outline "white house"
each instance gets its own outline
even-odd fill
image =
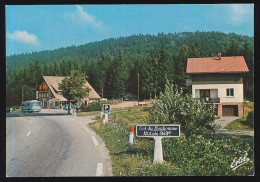
[[[249,71],[244,59],[243,56],[221,57],[221,53],[216,57],[194,58],[188,58],[187,65],[186,73],[190,74],[192,79],[192,97],[199,100],[204,99],[206,103],[213,103],[216,105],[218,116],[237,116],[242,117],[244,112],[243,111],[243,100],[244,96],[243,89],[243,75]]]

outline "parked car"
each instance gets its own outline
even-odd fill
[[[65,104],[63,107],[63,110],[68,110],[69,104]],[[71,108],[69,109],[75,109],[75,107],[72,103],[71,105]]]
[[[123,99],[123,101],[129,101],[129,98],[126,96],[124,96]]]
[[[66,104],[63,106],[63,110],[68,110],[68,104]]]

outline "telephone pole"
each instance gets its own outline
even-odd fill
[[[138,83],[138,107],[139,105],[139,73],[137,73]]]
[[[22,103],[24,100],[24,90],[22,85]]]

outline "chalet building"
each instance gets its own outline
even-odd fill
[[[206,103],[213,103],[216,107],[216,112],[219,117],[224,116],[237,116],[242,117],[244,113],[243,108],[243,101],[244,97],[243,88],[243,75],[249,71],[243,56],[221,57],[221,54],[219,52],[218,57],[192,58],[188,58],[187,63],[186,73],[191,75],[192,87],[192,97],[197,100],[203,99]]]
[[[38,94],[38,100],[41,101],[41,106],[44,107],[50,106],[52,108],[58,108],[68,102],[66,98],[64,98],[62,94],[62,90],[59,89],[59,85],[64,78],[65,77],[59,76],[43,76],[43,82],[39,85]],[[81,102],[84,103],[90,102],[97,101],[101,98],[93,88],[87,81],[84,85],[90,89],[88,97],[81,99]]]

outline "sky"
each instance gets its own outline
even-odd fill
[[[35,51],[50,50],[73,45],[80,45],[95,41],[99,41],[110,38],[115,38],[133,35],[134,34],[151,34],[156,35],[159,33],[177,33],[185,31],[195,32],[196,31],[218,31],[226,33],[234,33],[242,35],[254,36],[254,4],[204,4],[199,5],[177,4],[173,5],[36,5],[8,5],[6,8],[6,55],[8,56],[13,54],[30,53]]]

